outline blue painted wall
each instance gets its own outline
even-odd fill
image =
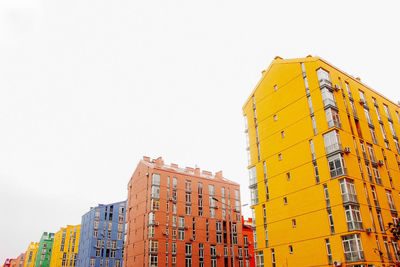
[[[123,243],[125,231],[126,201],[114,203],[105,205],[101,204],[96,207],[91,208],[90,211],[82,216],[80,240],[77,263],[77,267],[88,267],[92,266],[96,267],[118,267],[118,259],[120,263],[119,267],[123,267]],[[91,259],[94,264],[95,265],[91,265]],[[106,264],[108,259],[108,266]],[[111,229],[109,228],[111,224]]]

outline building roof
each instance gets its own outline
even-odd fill
[[[392,101],[366,84],[361,81],[359,77],[355,77],[347,73],[330,63],[326,60],[320,57],[314,57],[310,55],[308,55],[308,56],[304,58],[284,59],[278,56],[276,56],[272,62],[270,64],[267,69],[262,71],[262,77],[259,81],[250,95],[243,106],[244,107],[256,90],[268,73],[273,66],[273,65],[278,64],[288,64],[295,63],[321,61],[326,64],[352,79],[354,82],[358,83],[367,88],[388,101],[400,108],[399,104],[396,103]]]
[[[198,167],[194,168],[190,167],[180,168],[178,164],[172,163],[169,165],[165,164],[162,157],[155,159],[151,159],[150,157],[144,156],[140,162],[152,168],[167,171],[179,173],[199,178],[223,182],[239,186],[239,184],[223,177],[222,171],[218,171],[213,176],[212,172],[204,170],[201,171]]]

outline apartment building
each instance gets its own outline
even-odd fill
[[[132,267],[141,266],[168,266],[172,267],[181,266],[214,266],[243,266],[243,241],[241,217],[240,190],[239,184],[235,183],[224,178],[221,172],[213,173],[197,168],[181,168],[176,164],[166,165],[161,157],[153,160],[146,156],[139,163],[128,184],[127,218],[126,237],[124,256],[124,266]]]
[[[96,207],[92,207],[87,213],[82,216],[81,228],[79,246],[77,267],[121,267],[123,258],[123,242],[125,231],[126,200],[110,204],[101,204]]]
[[[54,238],[52,252],[51,256],[50,267],[72,267],[76,266],[78,249],[79,247],[80,225],[67,225],[66,227],[62,228],[56,233],[54,234]]]
[[[25,253],[21,253],[15,260],[15,267],[23,267],[24,265],[25,257]]]
[[[254,252],[254,232],[253,230],[255,226],[253,223],[252,217],[247,220],[244,220],[243,216],[242,218],[243,239],[244,245],[244,266],[247,267],[254,267],[255,265]]]
[[[54,237],[54,233],[52,233],[44,232],[42,235],[38,245],[38,251],[36,259],[35,267],[48,267],[50,264],[51,254],[53,245]]]
[[[255,220],[255,250],[256,266],[395,266],[399,261],[399,247],[389,230],[389,223],[397,223],[400,204],[400,148],[398,138],[400,131],[400,107],[356,78],[344,72],[321,58],[309,56],[301,59],[283,59],[278,56],[262,74],[261,79],[243,107],[247,143],[249,178],[253,216]]]
[[[28,247],[27,251],[25,253],[26,258],[25,259],[24,263],[24,267],[35,267],[36,260],[38,249],[38,245],[40,245],[36,242],[31,242],[29,246]]]

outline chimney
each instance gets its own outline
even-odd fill
[[[178,169],[178,164],[172,163],[171,162],[171,167],[175,169]]]
[[[164,161],[163,161],[162,157],[158,157],[155,161],[156,165],[159,166],[163,166],[164,165]]]
[[[196,167],[198,168],[195,168],[194,174],[197,176],[200,176],[200,168]]]
[[[223,177],[222,171],[219,171],[215,173],[215,178],[222,179]]]
[[[191,167],[186,167],[185,170],[189,172],[194,172],[194,169]]]
[[[360,77],[356,77],[356,80],[361,81]]]
[[[147,162],[150,162],[150,157],[146,156],[143,156],[143,160]]]
[[[212,176],[212,173],[209,171],[204,170],[201,172],[203,174],[201,175]]]

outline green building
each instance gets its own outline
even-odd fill
[[[35,267],[46,267],[50,266],[51,254],[53,245],[54,237],[54,233],[50,233],[44,232],[40,240],[37,254]]]

